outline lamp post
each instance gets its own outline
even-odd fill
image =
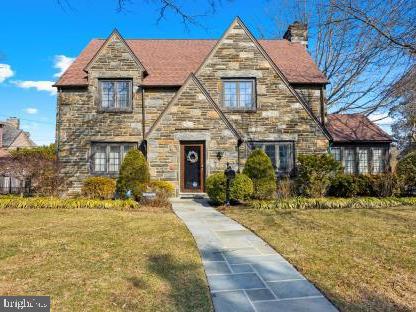
[[[230,204],[230,186],[232,181],[235,177],[235,170],[233,170],[228,162],[227,163],[227,167],[224,173],[226,177],[226,205],[229,206]]]

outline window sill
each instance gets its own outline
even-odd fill
[[[130,108],[128,109],[98,109],[97,112],[100,113],[119,113],[124,114],[122,113],[126,114],[134,112],[132,111],[134,110]]]
[[[230,109],[223,107],[222,108],[223,112],[230,113],[255,113],[258,111],[255,109]]]

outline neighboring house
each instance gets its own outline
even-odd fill
[[[70,182],[68,194],[78,194],[85,178],[91,175],[116,176],[125,153],[131,148],[139,147],[147,157],[153,179],[161,179],[173,182],[179,192],[204,192],[205,177],[214,172],[223,171],[228,163],[235,169],[241,169],[252,148],[262,148],[269,155],[279,176],[295,174],[296,156],[303,153],[327,153],[333,138],[326,127],[325,87],[328,81],[315,65],[307,51],[307,28],[298,22],[291,25],[282,40],[256,40],[238,17],[219,40],[124,40],[116,30],[106,39],[93,39],[55,85],[58,89],[57,142],[62,173]]]
[[[30,139],[30,134],[20,129],[20,120],[15,117],[10,117],[4,121],[0,121],[0,157],[8,157],[10,151],[18,148],[25,147],[32,147],[36,146],[34,142]],[[20,180],[10,176],[0,176],[0,193],[5,193],[18,192],[22,186],[22,182]]]

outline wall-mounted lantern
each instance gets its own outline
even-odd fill
[[[222,151],[218,151],[216,156],[219,162],[221,160],[223,156],[223,152]]]

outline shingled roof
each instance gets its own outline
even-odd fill
[[[148,74],[144,79],[143,84],[150,86],[181,86],[185,81],[191,72],[195,72],[218,41],[216,40],[173,40],[134,39],[125,41],[146,69]],[[258,41],[276,65],[284,74],[290,83],[305,84],[324,84],[328,82],[325,76],[321,73],[304,47],[298,43],[292,43],[286,40],[260,40]],[[87,75],[84,69],[106,40],[100,39],[94,39],[87,46],[73,63],[61,77],[55,85],[59,87],[68,86],[84,86],[88,84]]]
[[[392,142],[391,136],[389,135],[378,126],[367,118],[365,115],[359,114],[332,114],[327,117],[326,128],[331,135],[334,143],[357,142]]]

